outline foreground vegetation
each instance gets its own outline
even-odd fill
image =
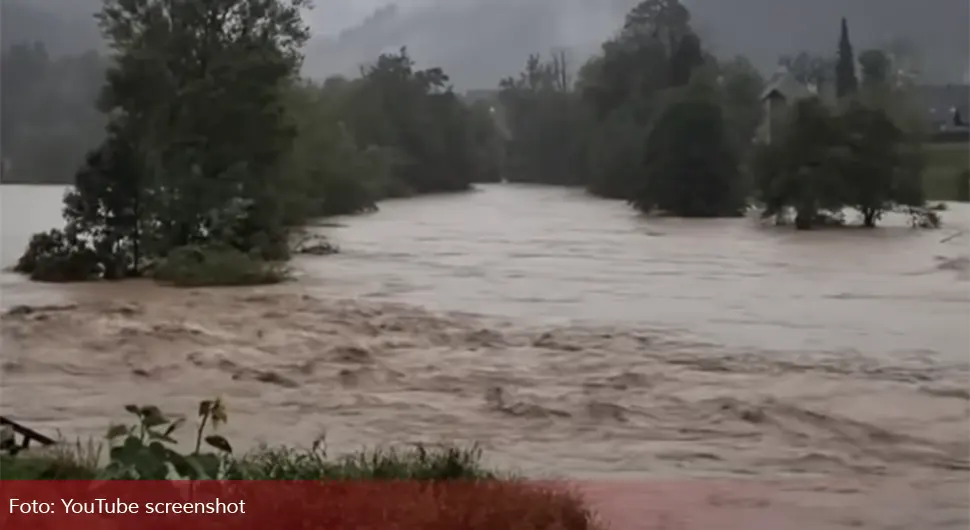
[[[965,167],[947,166],[941,149],[928,147],[925,126],[911,100],[912,83],[883,50],[865,50],[856,61],[845,20],[836,57],[797,56],[780,59],[799,81],[836,89],[830,100],[819,94],[789,102],[791,108],[771,121],[771,143],[764,141],[763,91],[767,83],[744,57],[719,58],[694,31],[689,10],[678,0],[644,0],[628,13],[622,27],[591,60],[574,69],[565,54],[529,56],[524,71],[501,81],[495,100],[465,101],[452,90],[447,74],[439,68],[418,69],[406,49],[382,54],[356,77],[311,81],[299,76],[308,29],[301,16],[309,0],[197,0],[193,2],[107,0],[97,17],[112,54],[65,60],[85,83],[104,75],[96,112],[78,115],[68,136],[103,124],[102,144],[88,153],[64,202],[65,229],[36,235],[15,270],[44,281],[115,279],[148,274],[173,285],[235,285],[284,281],[293,228],[313,217],[373,211],[381,198],[466,190],[475,182],[509,180],[583,186],[596,195],[624,199],[642,212],[691,217],[737,217],[754,203],[768,216],[805,230],[839,220],[846,207],[859,210],[864,226],[874,226],[886,211],[901,210],[923,218],[916,224],[933,227],[939,220],[925,210],[926,195],[966,196]],[[21,45],[4,53],[5,64],[16,70],[10,89],[26,98],[51,63],[42,50]],[[9,105],[3,117],[14,121],[15,147],[28,144],[30,128]],[[20,153],[16,167],[32,157]]]
[[[186,419],[166,417],[157,407],[128,405],[124,408],[137,419],[132,425],[112,425],[106,435],[109,450],[105,460],[100,443],[62,444],[37,451],[16,452],[0,455],[0,480],[181,480],[414,481],[418,483],[455,484],[455,494],[443,496],[428,488],[398,488],[393,490],[397,508],[388,516],[402,528],[490,529],[495,528],[561,528],[565,530],[598,529],[594,516],[578,493],[561,487],[527,482],[508,474],[491,471],[481,466],[479,449],[417,447],[412,449],[364,452],[335,459],[329,458],[321,441],[306,450],[265,447],[237,456],[227,439],[212,432],[228,420],[225,409],[219,399],[200,403],[194,448],[186,453],[179,450],[176,437]],[[362,499],[368,505],[373,513],[372,499]]]
[[[217,480],[229,479],[320,480],[362,479],[403,479],[426,480],[453,479],[513,479],[484,469],[480,463],[481,452],[476,448],[467,449],[455,448],[393,450],[363,453],[334,460],[328,459],[323,440],[315,441],[311,448],[304,450],[263,447],[238,456],[227,439],[215,433],[228,421],[228,413],[220,399],[200,402],[191,451],[181,452],[177,438],[189,420],[183,416],[168,416],[155,406],[126,405],[125,410],[136,420],[130,424],[113,424],[107,430],[104,444],[94,441],[85,444],[64,442],[37,450],[20,451],[13,443],[8,447],[0,471],[0,479],[43,479],[165,480],[170,479]]]

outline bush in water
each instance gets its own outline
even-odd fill
[[[219,247],[185,246],[173,249],[166,258],[162,259],[154,270],[153,276],[156,280],[181,287],[212,286],[233,286],[280,283],[288,278],[287,269],[281,264],[263,261],[230,247]]]

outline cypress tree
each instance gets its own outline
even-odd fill
[[[852,45],[850,41],[847,20],[843,17],[841,23],[841,34],[838,49],[838,58],[836,66],[836,94],[839,99],[857,92],[858,82],[855,70],[855,60]]]

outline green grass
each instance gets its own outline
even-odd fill
[[[173,249],[167,257],[155,268],[153,276],[157,281],[179,287],[230,286],[259,285],[279,283],[288,280],[288,271],[282,264],[267,262],[231,248],[188,246]]]
[[[958,142],[948,143],[929,143],[924,146],[926,157],[927,166],[924,173],[924,186],[928,200],[935,201],[945,200],[952,201],[966,201],[970,200],[965,194],[967,183],[960,183],[960,179],[970,179],[970,144]]]
[[[319,449],[270,448],[264,447],[231,460],[229,478],[249,480],[433,480],[514,478],[512,474],[504,475],[487,469],[481,465],[481,451],[477,448],[446,447],[427,449],[422,447],[358,452],[352,455],[332,459]],[[0,480],[41,480],[45,479],[86,480],[95,478],[101,469],[101,447],[94,443],[82,444],[66,444],[62,442],[57,446],[21,453],[15,456],[0,454]]]
[[[379,491],[379,496],[350,498],[344,497],[337,511],[329,507],[319,514],[338,522],[337,527],[349,529],[348,522],[366,528],[377,528],[376,524],[392,521],[394,527],[418,530],[493,530],[497,528],[583,530],[604,530],[601,520],[587,505],[583,496],[575,490],[548,483],[532,483],[486,469],[482,466],[478,449],[444,448],[425,449],[418,447],[407,449],[363,452],[343,458],[328,459],[324,451],[315,449],[263,448],[237,458],[229,456],[226,479],[339,481],[333,483],[339,488],[344,481],[386,481],[388,488],[379,490],[365,484],[361,491]],[[0,456],[0,480],[88,480],[101,478],[100,445],[65,444],[55,448]],[[277,507],[282,517],[318,517],[307,514],[318,508],[295,497]],[[426,487],[410,481],[440,485],[447,481],[455,487]]]

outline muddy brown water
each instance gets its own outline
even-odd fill
[[[339,219],[315,228],[342,247],[339,256],[296,258],[296,282],[265,288],[172,290],[142,282],[82,286],[38,285],[4,272],[0,300],[5,310],[28,305],[3,317],[2,411],[37,428],[79,436],[102,434],[107,422],[123,419],[122,404],[137,401],[188,413],[199,399],[221,394],[230,406],[229,439],[308,444],[324,433],[331,452],[392,443],[478,442],[492,461],[530,474],[662,481],[698,477],[762,488],[743,509],[799,508],[779,520],[816,521],[804,528],[967,528],[970,411],[970,284],[967,277],[970,207],[952,204],[941,231],[914,231],[892,216],[878,229],[800,233],[761,226],[752,219],[718,220],[641,219],[622,204],[558,188],[494,185],[466,194],[385,202],[377,214]],[[15,261],[32,232],[58,225],[61,188],[2,186],[2,259],[5,267]],[[677,498],[696,497],[713,511],[713,494],[681,491]]]

